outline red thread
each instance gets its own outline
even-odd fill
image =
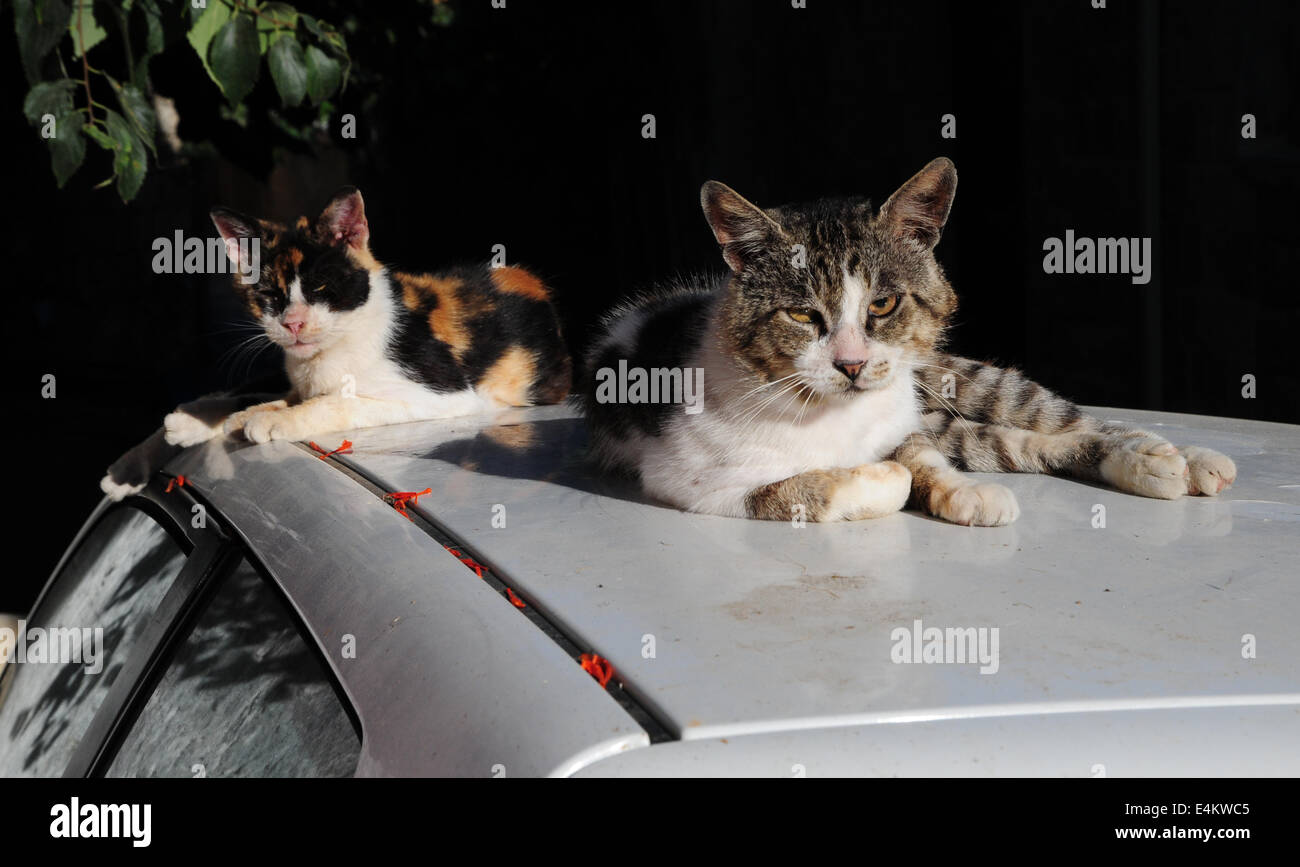
[[[602,687],[606,687],[614,674],[614,670],[610,662],[597,654],[585,653],[580,656],[580,663],[583,669],[593,676]]]
[[[314,442],[307,443],[311,448],[319,453],[318,457],[323,460],[337,454],[351,454],[352,445],[351,441],[344,439],[339,447],[332,451],[327,451]]]
[[[391,505],[397,511],[409,520],[413,520],[407,510],[407,505],[415,505],[419,497],[431,493],[431,488],[427,488],[423,491],[417,492],[396,492],[385,494],[383,498],[385,502]]]
[[[517,608],[522,609],[526,607],[526,603],[521,599],[515,593],[511,588],[507,587],[506,591],[509,601]]]
[[[186,483],[186,479],[184,475],[178,475],[169,480],[164,492],[169,494],[173,489],[173,487],[183,487]]]
[[[473,571],[480,578],[484,577],[485,567],[475,561],[474,559],[454,548],[449,546],[444,546],[448,552]]]

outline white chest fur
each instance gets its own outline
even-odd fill
[[[754,416],[748,408],[762,401],[738,400],[752,386],[744,386],[732,362],[706,352],[698,361],[705,369],[705,401],[702,413],[672,416],[660,437],[641,439],[640,472],[646,491],[686,508],[718,514],[743,514],[743,497],[753,488],[813,470],[873,463],[889,456],[911,432],[921,429],[920,416],[910,370],[900,370],[889,387],[860,394],[845,402],[826,405],[800,413],[801,399],[778,398],[764,411]]]
[[[472,390],[439,392],[411,378],[387,352],[396,324],[396,304],[386,272],[377,270],[370,273],[370,291],[366,302],[355,310],[336,315],[332,340],[328,346],[310,358],[286,357],[286,371],[299,401],[325,396],[355,397],[397,403],[406,407],[410,418],[432,418],[478,411],[490,405]]]

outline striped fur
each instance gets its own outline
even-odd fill
[[[959,524],[997,526],[1017,520],[1020,505],[1006,486],[969,479],[961,471],[1050,473],[1105,483],[1133,494],[1170,499],[1189,493],[1216,494],[1236,478],[1232,460],[1206,449],[1182,449],[1147,431],[1102,422],[1016,371],[943,354],[939,348],[958,301],[933,253],[947,219],[958,178],[951,162],[939,157],[901,187],[877,211],[866,199],[841,199],[762,209],[712,180],[701,190],[701,204],[730,272],[725,279],[701,278],[635,297],[608,316],[587,355],[583,395],[594,455],[604,467],[636,477],[647,494],[686,510],[773,520],[834,521],[878,517],[910,504],[930,514]],[[690,415],[670,403],[622,403],[601,398],[600,375],[624,368],[703,371],[704,411]]]
[[[957,471],[1053,474],[1104,483],[1128,493],[1170,500],[1189,494],[1217,495],[1235,480],[1236,467],[1228,457],[1200,447],[1177,448],[1161,436],[1139,428],[1100,421],[1013,368],[1002,368],[960,357],[937,354],[917,372],[924,403],[923,429],[910,435],[893,457],[913,473],[911,506],[958,523],[986,525],[1013,521],[1019,510],[1000,486],[977,485]]]

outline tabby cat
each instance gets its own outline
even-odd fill
[[[939,157],[903,185],[877,211],[864,199],[828,200],[763,210],[720,183],[710,181],[701,188],[702,208],[731,272],[724,278],[704,279],[643,294],[609,314],[586,360],[583,397],[595,457],[608,468],[636,476],[647,493],[683,510],[763,519],[852,520],[886,515],[908,504],[953,523],[988,526],[1009,524],[1020,515],[1015,495],[1003,485],[975,482],[957,471],[1051,473],[1106,483],[1122,491],[1169,500],[1188,494],[1216,495],[1236,479],[1232,460],[1207,448],[1177,448],[1156,434],[1098,420],[1015,371],[944,354],[940,346],[958,301],[933,253],[947,220],[958,179],[952,162]],[[601,386],[613,370],[703,372],[703,403],[692,413],[676,403],[619,403]]]
[[[389,272],[369,251],[369,228],[360,191],[350,187],[339,191],[315,221],[303,217],[291,226],[250,218],[220,207],[210,213],[238,273],[260,265],[260,280],[249,284],[234,280],[243,302],[268,339],[282,348],[291,391],[280,398],[244,406],[249,401],[234,395],[216,395],[182,406],[165,418],[163,430],[113,466],[100,487],[117,498],[139,489],[168,449],[195,445],[221,434],[239,432],[250,441],[301,440],[332,431],[463,415],[498,407],[556,403],[567,397],[571,382],[571,364],[547,287],[533,273],[518,267],[464,267],[432,274]],[[250,255],[256,239],[259,256]]]

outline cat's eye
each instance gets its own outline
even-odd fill
[[[869,311],[871,315],[879,317],[887,316],[895,310],[900,299],[901,295],[895,294],[890,296],[874,299],[869,306]]]
[[[801,324],[810,324],[814,323],[817,316],[816,312],[811,310],[790,309],[785,311],[787,316],[794,321]]]
[[[320,286],[316,287],[315,292],[319,292],[325,289],[326,288],[326,284],[321,284]]]

